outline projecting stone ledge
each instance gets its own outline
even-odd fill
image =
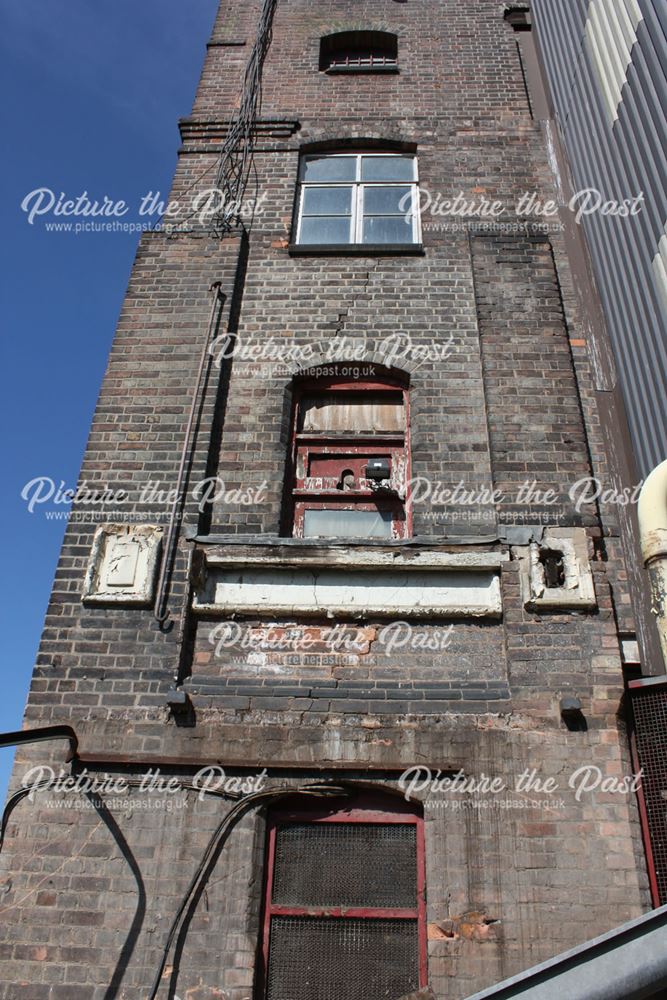
[[[195,561],[195,584],[194,611],[210,614],[343,615],[358,618],[369,616],[427,618],[499,618],[502,612],[500,569],[508,554],[488,551],[412,551],[369,549],[326,552],[322,549],[287,553],[262,550],[236,552],[217,548],[213,551],[199,550]]]

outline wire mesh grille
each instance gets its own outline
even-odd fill
[[[275,905],[296,906],[337,906],[379,908],[416,908],[417,901],[416,829],[414,825],[406,824],[344,823],[296,823],[279,827],[276,833],[276,844],[272,901]]]
[[[299,917],[273,917],[271,924],[267,1000],[397,1000],[419,987],[418,961],[418,933],[417,920],[303,918]]]
[[[632,697],[638,757],[643,773],[642,784],[646,806],[651,844],[655,867],[660,903],[667,904],[667,687],[633,690]]]

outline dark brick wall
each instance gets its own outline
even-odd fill
[[[588,762],[610,777],[630,772],[621,702],[623,691],[618,630],[633,631],[614,505],[573,510],[567,491],[573,479],[607,472],[593,382],[575,288],[560,234],[443,228],[448,219],[424,216],[423,257],[296,257],[289,250],[299,151],[305,143],[355,138],[392,140],[416,147],[422,186],[436,195],[498,198],[511,207],[526,190],[554,197],[543,134],[530,115],[514,40],[499,0],[422,0],[418,3],[280,0],[263,90],[263,125],[255,161],[253,192],[265,196],[246,240],[213,240],[194,216],[181,232],[146,234],[140,243],[81,471],[81,481],[129,493],[122,508],[76,509],[67,530],[25,716],[26,727],[68,722],[80,736],[80,767],[139,779],[151,765],[187,781],[203,764],[222,763],[230,774],[268,772],[269,787],[327,778],[394,788],[401,771],[414,765],[515,779],[528,767],[558,781],[564,805],[494,809],[479,795],[464,809],[426,798],[429,978],[439,1000],[455,1000],[637,915],[649,905],[634,797],[604,794],[577,802],[567,776]],[[313,365],[344,342],[360,368],[383,363],[382,341],[400,331],[415,349],[401,364],[410,378],[413,473],[446,487],[500,487],[510,495],[526,478],[558,492],[560,502],[547,510],[516,505],[414,505],[415,550],[469,545],[502,552],[503,619],[413,622],[422,644],[388,651],[381,635],[389,620],[253,619],[239,621],[239,645],[215,651],[216,619],[191,614],[190,563],[210,549],[207,532],[222,550],[250,535],[275,545],[287,531],[283,501],[295,351],[311,348]],[[134,788],[131,801],[96,809],[75,793],[20,803],[11,818],[0,863],[0,1000],[145,997],[179,901],[228,802],[184,792],[188,807],[168,811]],[[172,624],[159,630],[150,609],[93,607],[81,603],[83,579],[97,522],[130,519],[166,525],[169,503],[139,497],[149,482],[173,489],[210,308],[209,286],[216,280],[226,298],[218,333],[237,332],[239,344],[278,342],[285,356],[269,362],[237,356],[207,371],[168,601]],[[264,828],[260,810],[247,816],[226,843],[168,968],[176,994],[196,1000],[243,1000],[251,995],[261,910]],[[173,196],[185,200],[209,186],[223,132],[235,107],[260,3],[230,1],[222,5],[176,171]],[[598,605],[595,611],[529,612],[523,603],[510,527],[535,527],[538,514],[545,524],[585,525]],[[329,31],[364,26],[397,32],[401,73],[376,77],[329,77],[317,71],[319,37]],[[224,501],[201,513],[190,492],[194,482],[216,474],[230,491],[267,484],[259,504]],[[35,763],[69,770],[61,744],[44,744],[18,754],[13,787]],[[178,678],[193,700],[197,724],[184,725],[167,710],[167,692]],[[568,692],[580,696],[589,728],[570,733],[559,718],[558,699]],[[343,628],[357,646],[331,648],[326,629]],[[289,649],[275,649],[270,636],[288,638]]]
[[[539,237],[531,241],[523,237],[506,239],[481,237],[473,239],[473,262],[495,487],[509,500],[498,506],[506,515],[513,511],[527,520],[524,509],[528,506],[536,520],[556,526],[577,523],[596,523],[595,510],[589,512],[589,505],[577,512],[568,492],[572,484],[591,476],[584,428],[550,244]],[[516,502],[521,486],[527,482],[534,484],[533,501],[522,504]],[[556,503],[540,502],[549,490]]]

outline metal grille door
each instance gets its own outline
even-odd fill
[[[266,1000],[399,1000],[425,983],[425,940],[422,820],[400,808],[394,813],[348,808],[311,817],[293,814],[274,817],[269,827],[269,879],[267,887],[264,948]]]
[[[636,681],[630,683],[634,719],[636,748],[642,772],[642,788],[646,809],[646,817],[654,868],[654,880],[660,904],[667,904],[667,683],[661,683]]]

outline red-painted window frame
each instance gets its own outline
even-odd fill
[[[359,510],[390,510],[394,512],[394,538],[406,538],[412,536],[412,509],[407,497],[407,488],[411,475],[410,425],[410,396],[407,384],[400,378],[388,376],[371,381],[352,381],[331,377],[302,380],[296,384],[292,413],[292,444],[290,470],[291,529],[294,537],[303,537],[303,522],[306,509],[325,509],[337,505]],[[302,400],[307,396],[334,393],[366,392],[374,394],[401,392],[403,399],[405,425],[403,433],[379,432],[345,433],[331,435],[297,431]],[[297,470],[301,456],[307,467],[308,454],[315,451],[333,455],[347,452],[368,455],[403,454],[405,472],[406,494],[403,498],[378,490],[364,489],[347,492],[326,488],[311,488],[308,481],[298,477]]]
[[[419,982],[419,989],[428,986],[424,819],[410,804],[397,798],[395,803],[367,796],[363,805],[359,800],[342,799],[307,808],[300,799],[291,808],[287,805],[272,810],[268,818],[267,833],[261,976],[262,996],[265,996],[268,982],[271,919],[277,916],[293,916],[313,918],[364,919],[403,919],[417,921]],[[280,826],[295,823],[394,824],[414,825],[416,832],[415,862],[417,870],[417,898],[415,908],[393,908],[361,907],[353,908],[280,906],[272,904],[272,894],[277,830]]]

